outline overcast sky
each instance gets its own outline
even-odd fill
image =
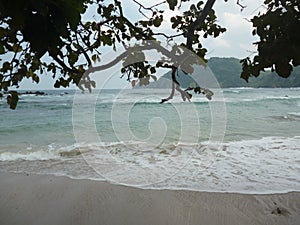
[[[227,3],[223,0],[217,0],[213,8],[216,11],[218,23],[228,30],[217,38],[211,38],[203,39],[203,46],[208,49],[208,57],[218,56],[221,57],[229,57],[244,58],[248,56],[250,51],[255,51],[253,44],[258,38],[252,36],[252,27],[249,21],[252,17],[260,12],[264,11],[263,0],[240,0],[241,4],[248,6],[241,12],[241,7],[236,4],[236,0],[229,0]],[[167,34],[172,32],[170,21],[169,23],[170,18],[180,12],[178,10],[174,11],[168,10],[164,16],[166,22],[163,26]],[[183,4],[183,6],[199,2],[196,0],[192,0]],[[140,2],[144,2],[145,6],[149,5],[150,0],[140,0]],[[161,1],[157,0],[155,1],[151,1],[151,5]]]
[[[241,8],[237,5],[235,0],[230,0],[226,3],[222,0],[217,0],[214,8],[215,10],[220,24],[224,26],[228,30],[218,38],[212,39],[212,38],[204,42],[204,45],[208,48],[210,53],[209,56],[218,56],[231,57],[244,58],[250,55],[249,51],[254,51],[256,50],[253,44],[258,38],[252,36],[252,31],[253,29],[249,20],[255,15],[265,10],[263,6],[263,0],[246,0],[240,1],[242,4],[247,6],[241,13]]]
[[[218,19],[218,23],[228,30],[217,38],[203,39],[203,47],[207,48],[208,52],[207,58],[216,56],[221,57],[229,57],[244,58],[250,55],[252,51],[255,51],[253,44],[257,39],[257,37],[253,37],[251,24],[248,20],[259,13],[264,11],[263,0],[241,0],[240,3],[247,6],[242,12],[240,7],[236,4],[236,0],[230,0],[226,2],[223,0],[217,0],[213,8],[215,9]],[[53,89],[53,84],[54,82],[50,75],[42,75],[38,85],[34,84],[29,80],[25,80],[19,89]],[[125,15],[133,19],[141,18],[141,15],[137,13],[138,6],[131,0],[125,0],[127,1],[122,1],[124,9]],[[171,25],[169,21],[171,17],[181,12],[177,10],[176,11],[166,10],[164,17],[164,22],[161,27],[164,33],[174,33],[171,28]],[[124,87],[127,81],[118,79],[119,75],[117,71],[113,78],[106,87],[117,88]],[[161,0],[156,0],[152,1],[146,0],[140,0],[138,1],[146,6],[151,6],[156,3],[161,2]],[[184,5],[188,5],[192,3],[197,3],[198,1],[192,0],[183,4],[181,11],[185,9]],[[100,82],[105,80],[109,77],[103,77]],[[110,55],[109,51],[106,55]],[[113,75],[111,74],[107,76]]]

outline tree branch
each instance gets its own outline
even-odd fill
[[[175,88],[175,86],[179,84],[177,80],[176,79],[176,75],[177,69],[178,68],[174,67],[172,69],[172,87],[170,95],[166,98],[161,100],[160,104],[161,104],[172,99],[174,97],[175,91],[176,86]],[[174,77],[174,81],[173,79]]]
[[[174,66],[172,68],[172,89],[170,95],[166,98],[161,100],[160,104],[161,104],[170,100],[174,97],[175,91],[175,90],[179,92],[183,101],[186,101],[186,98],[189,102],[190,101],[190,97],[188,93],[180,88],[180,85],[176,78],[176,75],[178,71],[178,68]]]
[[[237,6],[238,4],[241,8],[241,12],[242,11],[247,7],[246,5],[242,5],[240,2],[240,0],[237,0]]]
[[[79,33],[75,32],[75,36],[76,40],[77,43],[80,48],[81,52],[85,55],[84,56],[88,63],[88,66],[91,66],[92,64],[92,63],[89,57],[84,49],[79,43],[79,41],[77,35],[77,33],[85,45],[88,47],[86,43],[84,43],[83,38],[79,32],[77,32]]]
[[[160,35],[163,36],[168,39],[172,39],[176,37],[182,36],[184,34],[182,33],[174,35],[168,35],[164,33],[153,33],[153,37],[154,36]]]
[[[208,0],[205,5],[202,12],[195,21],[190,24],[188,28],[187,35],[186,47],[190,50],[192,50],[193,40],[195,30],[203,24],[206,18],[213,6],[216,0]]]
[[[59,59],[57,55],[50,50],[48,51],[50,56],[65,70],[70,72],[77,73],[78,71],[69,67],[60,59]]]
[[[142,9],[150,11],[153,13],[154,12],[153,8],[155,7],[163,4],[167,2],[165,1],[163,1],[159,3],[153,5],[149,7],[146,7],[142,4],[135,0],[132,1],[139,5],[139,11],[142,15],[148,19],[149,19],[142,11]]]

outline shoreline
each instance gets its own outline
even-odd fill
[[[73,180],[82,180],[87,182],[91,181],[92,182],[102,182],[111,185],[123,187],[134,188],[142,190],[167,191],[188,191],[192,192],[211,193],[233,194],[252,195],[266,195],[296,193],[300,193],[300,190],[294,190],[294,189],[279,191],[243,191],[235,190],[231,191],[209,190],[204,189],[198,190],[200,189],[184,188],[167,188],[161,187],[157,188],[153,187],[149,187],[134,185],[129,185],[120,183],[116,183],[108,181],[108,180],[93,178],[75,177],[64,174],[47,174],[27,172],[20,172],[4,171],[0,171],[0,174],[3,173],[21,175],[31,176],[29,175],[38,176],[47,176],[60,177]]]
[[[84,179],[74,179],[63,176],[27,174],[5,172],[0,172],[1,183],[0,188],[1,192],[0,199],[0,224],[67,224],[104,224],[119,225],[170,224],[175,225],[190,224],[206,224],[242,225],[253,224],[299,224],[300,218],[300,192],[296,192],[265,194],[250,194],[180,190],[165,190],[144,189],[113,184],[107,182]]]

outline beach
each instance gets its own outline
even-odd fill
[[[207,192],[180,190],[148,190],[111,184],[106,182],[81,179],[73,179],[61,176],[24,174],[0,172],[0,187],[1,191],[0,204],[0,224],[6,225],[17,224],[45,225],[62,224],[86,224],[129,225],[164,224],[181,225],[186,224],[223,225],[274,224],[282,225],[287,224],[295,225],[300,224],[300,192],[295,192],[276,194],[248,194]]]
[[[235,88],[216,91],[213,100],[209,102],[201,96],[194,96],[192,103],[182,102],[179,95],[169,104],[158,105],[161,96],[166,96],[164,92],[135,90],[103,90],[99,96],[95,93],[85,95],[72,92],[64,96],[58,91],[45,91],[45,96],[22,95],[16,111],[9,110],[4,101],[0,102],[1,124],[0,137],[0,225],[91,225],[251,225],[300,225],[300,182],[299,178],[300,138],[299,128],[300,116],[299,112],[300,102],[299,88],[283,89],[261,89]]]

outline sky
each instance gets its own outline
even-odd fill
[[[244,58],[250,55],[254,51],[256,50],[254,44],[258,39],[251,34],[253,29],[249,20],[259,13],[264,11],[263,2],[262,0],[247,0],[241,1],[242,4],[247,6],[241,13],[241,8],[237,5],[235,0],[229,0],[226,4],[223,0],[218,0],[215,5],[215,9],[219,23],[225,27],[228,30],[218,38],[212,38],[204,42],[204,46],[206,46],[209,50],[209,57],[216,56],[229,57]]]
[[[236,4],[236,0],[229,0],[226,2],[223,0],[217,0],[213,8],[214,8],[217,16],[218,24],[227,29],[225,33],[221,34],[218,38],[208,38],[202,40],[203,45],[208,51],[206,58],[215,57],[229,57],[244,58],[251,55],[255,50],[255,46],[252,44],[258,39],[251,34],[253,29],[249,20],[255,15],[266,10],[263,6],[263,0],[241,0],[240,3],[247,6],[242,12],[241,7]],[[54,89],[53,86],[54,82],[50,74],[48,75],[42,75],[38,85],[32,83],[31,80],[26,80],[21,84],[20,89],[32,89],[36,90],[47,89]],[[164,12],[164,21],[159,31],[168,34],[175,33],[171,28],[170,18],[185,9],[185,5],[188,5],[199,2],[196,0],[191,0],[182,4],[181,10],[172,11],[168,9]],[[118,72],[113,73],[115,74],[103,75],[98,82],[106,82],[105,88],[122,88],[128,84],[124,79],[120,80]],[[138,18],[142,19],[142,15],[138,13],[138,5],[131,0],[122,1],[125,15],[134,20]],[[148,7],[158,3],[162,0],[155,0],[151,1],[147,0],[139,0],[137,1]],[[103,52],[103,56],[109,57],[113,57],[113,53],[111,50]],[[84,18],[92,17],[92,9],[91,9]],[[74,89],[76,87],[72,85],[70,88]]]

